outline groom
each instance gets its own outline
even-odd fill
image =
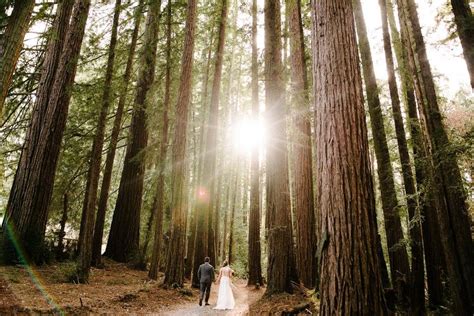
[[[198,277],[200,281],[200,294],[199,305],[201,306],[205,293],[205,305],[210,305],[208,302],[210,296],[211,286],[211,285],[215,278],[214,269],[214,267],[209,263],[210,259],[209,257],[206,257],[204,263],[200,265],[197,274],[198,272]]]

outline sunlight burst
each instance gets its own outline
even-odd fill
[[[266,138],[265,131],[265,125],[262,119],[258,119],[246,118],[242,118],[235,124],[231,127],[231,131],[233,140],[233,144],[237,151],[245,154],[249,153],[254,149],[260,149],[264,147]]]

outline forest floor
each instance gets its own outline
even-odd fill
[[[245,315],[265,315],[293,311],[300,306],[304,307],[299,312],[306,315],[309,310],[314,311],[314,303],[309,307],[307,299],[301,295],[278,295],[261,299],[266,288],[255,289],[247,287],[245,280],[235,280],[234,294],[237,306],[231,311],[217,311],[213,310],[217,300],[217,285],[213,285],[210,300],[210,306],[198,306],[199,290],[190,288],[188,284],[184,290],[176,289],[163,289],[158,282],[148,280],[146,271],[132,269],[122,264],[105,259],[105,267],[101,269],[91,269],[90,284],[83,285],[70,282],[70,277],[74,271],[74,263],[59,263],[30,268],[22,266],[0,266],[0,315],[86,315],[95,314],[122,315]]]
[[[199,290],[193,289],[179,290],[175,289],[167,290],[160,287],[158,282],[150,282],[147,278],[147,272],[130,269],[125,265],[106,260],[104,269],[91,269],[90,284],[83,285],[67,282],[74,269],[74,263],[60,263],[27,269],[22,266],[0,266],[0,315],[60,314],[71,315],[106,314],[120,315],[128,314],[181,315],[248,315],[249,306],[257,301],[264,294],[264,289],[256,290],[247,288],[245,280],[236,280],[235,285],[236,308],[231,312],[217,312],[212,309],[217,299],[217,286],[213,285],[210,301],[211,305],[204,307],[198,305]]]
[[[104,269],[91,269],[90,284],[83,285],[71,283],[68,280],[74,269],[74,263],[60,263],[27,269],[22,266],[0,266],[0,315],[58,314],[73,315],[102,314],[118,315],[131,314],[150,314],[161,315],[169,311],[176,306],[184,306],[197,302],[198,291],[193,289],[184,291],[175,289],[167,290],[160,287],[158,282],[148,281],[147,272],[131,269],[125,265],[106,260]]]

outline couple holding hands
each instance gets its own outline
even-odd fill
[[[216,283],[219,283],[218,296],[217,303],[214,309],[219,310],[231,310],[235,307],[235,302],[231,286],[232,286],[231,279],[233,272],[228,263],[225,259],[220,270]],[[204,263],[200,265],[197,273],[200,281],[200,292],[199,305],[201,306],[204,298],[205,300],[205,306],[210,305],[208,302],[209,300],[212,283],[215,277],[214,267],[209,262],[211,258],[206,257]]]

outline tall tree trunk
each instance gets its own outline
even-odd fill
[[[235,214],[235,210],[237,206],[237,198],[239,185],[240,181],[239,182],[240,176],[240,165],[238,161],[234,161],[234,169],[235,175],[232,193],[232,197],[230,203],[230,213],[229,232],[228,251],[227,260],[229,264],[233,264],[234,254],[233,250],[234,246],[234,236]]]
[[[199,238],[196,238],[194,252],[194,265],[204,262],[204,257],[210,257],[211,263],[215,265],[216,260],[214,230],[212,220],[212,211],[215,204],[216,159],[218,122],[218,118],[222,69],[226,30],[227,14],[228,5],[227,0],[222,0],[221,5],[221,10],[218,42],[215,57],[214,73],[208,122],[205,129],[206,138],[205,151],[203,152],[204,158],[201,187],[205,196],[198,200],[197,211],[197,229],[196,233]]]
[[[460,40],[462,46],[464,58],[465,59],[470,77],[470,83],[473,90],[474,88],[474,17],[470,7],[469,0],[450,0],[454,16],[454,20]]]
[[[231,89],[233,85],[233,81],[235,76],[234,71],[235,48],[237,43],[237,20],[239,11],[238,10],[238,4],[237,0],[233,0],[233,18],[232,25],[228,31],[233,33],[229,49],[230,54],[227,71],[227,77],[225,81],[223,96],[224,96],[222,109],[227,109],[224,121],[229,127],[232,123],[232,114],[233,109],[230,105]],[[226,200],[224,203],[225,207],[223,230],[221,254],[220,253],[222,262],[226,258],[228,248],[227,240],[228,230],[229,214],[231,199],[231,192],[230,194],[231,186],[229,182],[228,183],[226,191],[224,195]],[[229,171],[229,181],[231,181],[234,165],[233,158],[228,159]],[[232,149],[230,157],[233,157],[235,153]]]
[[[228,246],[227,239],[228,232],[229,212],[231,208],[232,198],[231,196],[233,191],[231,190],[233,189],[232,182],[234,171],[236,167],[236,163],[234,162],[233,151],[231,151],[230,160],[228,163],[229,167],[228,166],[227,186],[225,194],[225,198],[226,200],[224,204],[225,206],[225,210],[223,222],[222,248],[221,257],[222,262],[227,259]]]
[[[439,234],[439,224],[437,218],[435,206],[432,201],[432,191],[427,189],[428,172],[423,170],[429,165],[424,162],[427,157],[425,145],[421,135],[420,125],[417,112],[415,95],[413,85],[413,80],[410,74],[408,63],[407,50],[403,48],[399,32],[398,32],[391,2],[387,0],[387,8],[388,18],[392,35],[393,45],[398,62],[398,66],[402,83],[402,92],[408,118],[408,125],[413,146],[413,153],[415,164],[415,173],[416,177],[419,207],[422,219],[423,247],[425,255],[427,281],[429,302],[431,306],[437,306],[442,304],[443,298],[442,270],[446,271],[443,259],[439,254],[439,246],[441,242]]]
[[[292,91],[292,102],[296,113],[294,118],[295,134],[295,143],[293,147],[295,190],[294,194],[295,202],[296,228],[296,260],[299,276],[304,285],[309,288],[314,288],[317,275],[316,260],[316,228],[314,204],[311,139],[311,129],[309,115],[308,83],[306,69],[304,39],[301,17],[301,0],[286,0],[289,22],[289,26]]]
[[[250,199],[249,234],[248,240],[249,244],[248,255],[248,266],[249,268],[248,285],[263,285],[263,281],[261,261],[260,217],[260,188],[259,147],[252,148],[250,165],[251,179]],[[255,123],[259,118],[259,98],[258,75],[258,59],[257,36],[257,22],[258,18],[257,14],[258,10],[257,4],[257,0],[252,0],[252,48],[251,71],[252,106],[252,116]]]
[[[158,162],[159,173],[156,186],[156,194],[153,203],[152,211],[155,215],[155,229],[151,263],[148,278],[156,280],[157,278],[159,269],[162,235],[164,204],[165,165],[168,146],[168,129],[169,123],[168,112],[170,101],[171,73],[171,43],[172,13],[171,2],[169,2],[167,6],[167,18],[166,41],[166,63],[165,86],[165,93],[163,107],[163,112],[160,151]]]
[[[135,12],[135,20],[128,54],[126,67],[121,87],[119,98],[112,129],[103,175],[97,211],[97,217],[95,223],[92,253],[92,264],[95,266],[101,266],[101,261],[103,234],[109,193],[115,156],[121,125],[130,79],[133,71],[133,64],[141,21],[141,16],[144,0],[140,0]]]
[[[153,224],[155,221],[157,201],[157,185],[155,185],[155,196],[154,194],[152,205],[149,212],[145,228],[145,235],[144,239],[143,244],[139,250],[138,258],[133,266],[139,270],[146,270],[147,266],[147,259],[148,261],[147,255],[150,241],[152,233]]]
[[[338,1],[316,0],[312,2],[313,26],[313,52],[313,66],[315,106],[317,104],[315,133],[317,146],[317,208],[320,212],[321,233],[318,253],[321,252],[320,263],[320,290],[321,296],[320,315],[326,315],[386,315],[387,311],[384,300],[380,267],[377,252],[377,224],[375,218],[375,203],[372,180],[370,171],[369,152],[364,110],[363,94],[351,0]]]
[[[266,119],[269,138],[266,156],[267,188],[266,203],[269,221],[268,226],[268,277],[267,294],[282,292],[292,292],[291,281],[298,281],[294,252],[289,193],[288,164],[288,151],[287,147],[285,93],[284,84],[282,79],[283,71],[281,56],[281,38],[280,1],[265,0],[265,91]]]
[[[189,255],[191,246],[189,242],[192,234],[195,212],[196,194],[196,190],[198,183],[197,179],[198,175],[198,162],[199,150],[198,146],[199,140],[199,134],[197,130],[197,115],[198,111],[195,107],[192,112],[191,118],[191,122],[192,130],[191,128],[192,142],[192,157],[190,160],[191,166],[190,168],[192,173],[189,187],[188,200],[189,208],[187,216],[186,239],[186,244],[185,269],[184,278],[188,280],[191,276],[192,264],[192,259]],[[202,49],[202,56],[204,60],[204,58],[206,49]]]
[[[395,188],[393,173],[384,125],[382,112],[369,43],[363,14],[360,2],[360,0],[354,0],[354,14],[359,42],[359,46],[365,85],[375,152],[377,163],[377,167],[387,241],[390,263],[390,269],[392,284],[397,294],[397,298],[398,302],[404,304],[408,299],[407,286],[410,270],[407,251],[405,245],[403,232],[400,217],[400,207],[398,203]]]
[[[70,25],[58,23],[58,36],[51,41],[38,91],[38,96],[25,143],[12,187],[3,224],[4,229],[9,231],[9,238],[6,238],[6,248],[11,249],[12,241],[19,242],[25,251],[24,255],[37,262],[42,261],[44,236],[45,232],[55,175],[56,167],[60,151],[61,142],[66,122],[73,84],[90,4],[90,0],[79,0],[75,3]],[[68,24],[70,13],[70,2],[64,1],[58,21]]]
[[[194,275],[192,275],[194,260],[193,262],[194,247],[196,235],[196,216],[195,211],[191,214],[190,223],[190,235],[188,239],[188,244],[186,256],[185,271],[185,278],[187,278],[191,279],[192,285],[192,287],[199,288],[199,284],[195,283]]]
[[[188,0],[187,7],[184,48],[183,52],[181,74],[175,117],[175,133],[173,141],[172,156],[172,178],[173,180],[171,209],[173,209],[171,227],[171,237],[167,255],[166,266],[166,270],[164,283],[169,286],[175,284],[181,287],[184,281],[184,265],[186,234],[186,207],[184,198],[185,194],[184,186],[186,165],[185,156],[187,132],[188,109],[191,97],[192,81],[193,57],[195,37],[196,21],[197,20],[196,13],[197,0]]]
[[[207,52],[206,67],[203,78],[203,87],[201,92],[200,127],[199,155],[197,171],[197,182],[198,187],[202,181],[204,160],[205,155],[204,151],[205,145],[205,136],[206,116],[208,109],[208,96],[209,76],[211,65],[211,57],[214,38],[214,27],[211,27],[211,34],[209,40],[209,46]],[[192,280],[192,287],[199,288],[200,284],[197,273],[191,273],[197,270],[202,262],[194,260],[195,256],[197,229],[199,213],[200,201],[201,197],[199,193],[203,192],[200,187],[196,188],[194,193],[196,197],[194,201],[193,210],[193,216],[190,224],[191,234],[190,239],[188,242],[188,250],[187,257],[190,261],[186,264],[190,266],[188,270]],[[203,50],[204,55],[205,50]]]
[[[7,25],[3,35],[0,52],[0,117],[2,117],[3,107],[13,76],[15,69],[23,44],[24,37],[28,29],[35,2],[34,0],[24,0],[22,1],[15,1],[12,13],[8,19]],[[67,0],[62,1],[66,2]]]
[[[196,114],[197,110],[195,108],[192,114],[192,135],[193,141],[192,164],[192,182],[189,188],[190,194],[190,214],[189,212],[187,223],[189,223],[187,227],[186,242],[185,270],[184,279],[191,279],[192,267],[192,254],[194,251],[193,245],[191,245],[191,238],[194,242],[195,232],[195,219],[196,189],[198,185],[198,181],[199,165],[198,163],[200,155],[198,145],[200,137],[196,127],[197,123]],[[202,56],[205,56],[206,49],[202,49]]]
[[[219,260],[220,246],[220,210],[222,190],[222,183],[223,175],[221,171],[223,163],[221,160],[217,165],[217,169],[219,173],[216,187],[215,202],[213,213],[213,225],[214,229],[215,249],[215,261],[217,266]]]
[[[139,246],[140,215],[141,209],[145,167],[145,159],[143,151],[146,147],[148,142],[147,119],[147,95],[154,81],[157,48],[161,0],[150,2],[145,33],[145,40],[140,63],[135,101],[130,132],[117,200],[113,217],[105,255],[119,262],[128,262],[138,254]]]
[[[461,315],[472,313],[474,309],[474,248],[470,231],[470,221],[462,179],[456,159],[456,155],[453,151],[442,121],[442,117],[438,103],[432,74],[419,22],[415,3],[411,0],[397,0],[400,17],[400,22],[406,25],[409,44],[409,53],[414,61],[410,63],[417,87],[416,91],[420,96],[419,111],[424,130],[429,147],[431,168],[433,175],[430,180],[435,196],[438,201],[438,219],[440,226],[441,239],[444,250],[446,265],[450,281],[450,286],[453,293],[454,309],[455,313]]]
[[[413,176],[402,114],[400,106],[400,101],[396,79],[394,63],[387,17],[387,5],[386,0],[379,0],[379,4],[381,12],[385,58],[387,67],[388,81],[394,122],[398,147],[402,169],[402,173],[410,222],[409,229],[411,248],[411,263],[410,286],[410,302],[411,314],[416,315],[420,315],[424,314],[425,307],[424,292],[424,270],[423,251],[421,227],[421,217],[417,209],[418,205],[416,197],[416,190]]]
[[[227,243],[226,243],[228,231],[228,218],[229,208],[229,204],[230,203],[226,203],[225,211],[224,215],[223,224],[222,245],[221,258],[222,261],[226,260],[227,250]],[[230,193],[230,184],[228,184],[226,192],[226,198],[227,202],[231,199],[229,197]]]
[[[89,166],[88,175],[82,212],[83,224],[79,236],[79,264],[77,268],[78,280],[82,283],[88,283],[90,266],[91,266],[92,254],[93,233],[95,218],[95,212],[97,200],[97,193],[100,175],[100,171],[104,139],[107,117],[111,101],[112,80],[114,71],[115,55],[115,49],[117,41],[117,36],[119,20],[121,9],[121,0],[116,0],[107,62],[102,100],[102,105],[97,124],[96,133],[93,142]]]

